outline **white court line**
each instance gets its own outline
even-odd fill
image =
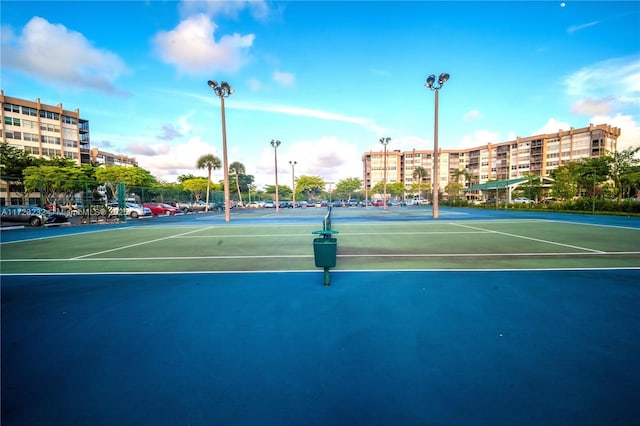
[[[166,237],[158,238],[124,246],[114,248],[97,252],[87,254],[68,259],[71,260],[80,260],[86,257],[93,256],[106,253],[134,247],[165,240],[170,239],[189,234],[194,232],[198,232],[213,228],[213,226],[210,227],[200,228],[187,232]]]
[[[514,234],[492,230],[469,226],[456,223],[452,223],[453,225],[471,229],[482,230],[488,233],[491,233],[503,235],[511,237],[523,239],[549,244],[582,250],[601,254],[605,254],[606,252],[598,250],[587,248],[566,244],[545,240]]]
[[[468,258],[475,257],[529,257],[588,256],[605,256],[638,255],[640,251],[624,252],[604,252],[593,251],[589,252],[557,252],[535,253],[477,253],[473,254],[469,253],[417,253],[413,254],[409,253],[401,254],[355,254],[345,255],[337,254],[338,258],[411,258],[437,258],[460,257]],[[104,262],[115,261],[120,262],[131,261],[135,262],[144,261],[157,261],[202,260],[256,259],[308,258],[315,257],[309,254],[294,255],[232,255],[210,256],[190,256],[150,257],[122,258],[90,258],[78,257],[70,259],[66,258],[28,259],[1,259],[0,263],[17,263],[22,262],[26,263],[49,262],[90,261],[97,261]]]
[[[332,269],[331,274],[373,273],[377,274],[383,272],[398,273],[396,272],[417,273],[484,273],[488,272],[509,273],[520,272],[573,271],[577,272],[588,271],[619,271],[623,270],[640,271],[640,267],[560,267],[556,268],[526,268],[522,269],[508,268],[501,269],[493,268],[481,269],[483,268],[463,269],[458,268],[450,269],[358,269],[349,270]],[[212,271],[149,271],[145,272],[133,271],[91,272],[32,273],[17,273],[1,274],[5,276],[81,276],[134,275],[138,276],[147,275],[196,275],[209,274],[222,275],[273,274],[286,274],[301,273],[318,274],[319,269],[305,269],[303,270],[272,270],[254,271],[234,270]]]

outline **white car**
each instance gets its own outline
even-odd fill
[[[533,202],[534,201],[526,197],[518,197],[513,200],[513,203],[518,204],[532,204]]]
[[[135,203],[127,202],[125,205],[125,216],[129,216],[130,218],[135,219],[139,217],[149,215],[151,214],[151,210],[147,208],[145,213],[145,208]],[[111,216],[117,216],[119,213],[119,207],[118,203],[109,203],[108,205],[111,211]]]

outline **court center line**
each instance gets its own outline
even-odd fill
[[[517,238],[549,244],[581,250],[602,254],[606,254],[606,252],[599,250],[592,249],[578,246],[560,243],[552,241],[539,239],[515,234],[492,230],[481,228],[465,225],[454,223],[450,223],[453,225],[465,228],[480,230],[490,233],[498,234],[507,236]]]
[[[183,236],[195,232],[200,232],[209,229],[213,228],[214,226],[209,227],[201,228],[179,234],[169,236],[141,242],[124,246],[114,248],[102,251],[87,254],[75,257],[69,260],[80,260],[84,258],[97,255],[120,250],[143,245],[156,242]]]

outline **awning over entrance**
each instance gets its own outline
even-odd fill
[[[488,182],[481,184],[474,185],[464,189],[465,192],[474,191],[483,191],[492,190],[503,189],[507,188],[512,189],[516,187],[522,183],[527,181],[527,178],[518,178],[514,179]]]

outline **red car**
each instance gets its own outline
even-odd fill
[[[151,202],[149,203],[144,203],[144,207],[149,208],[154,216],[163,215],[175,215],[180,210],[173,206],[163,203]]]

